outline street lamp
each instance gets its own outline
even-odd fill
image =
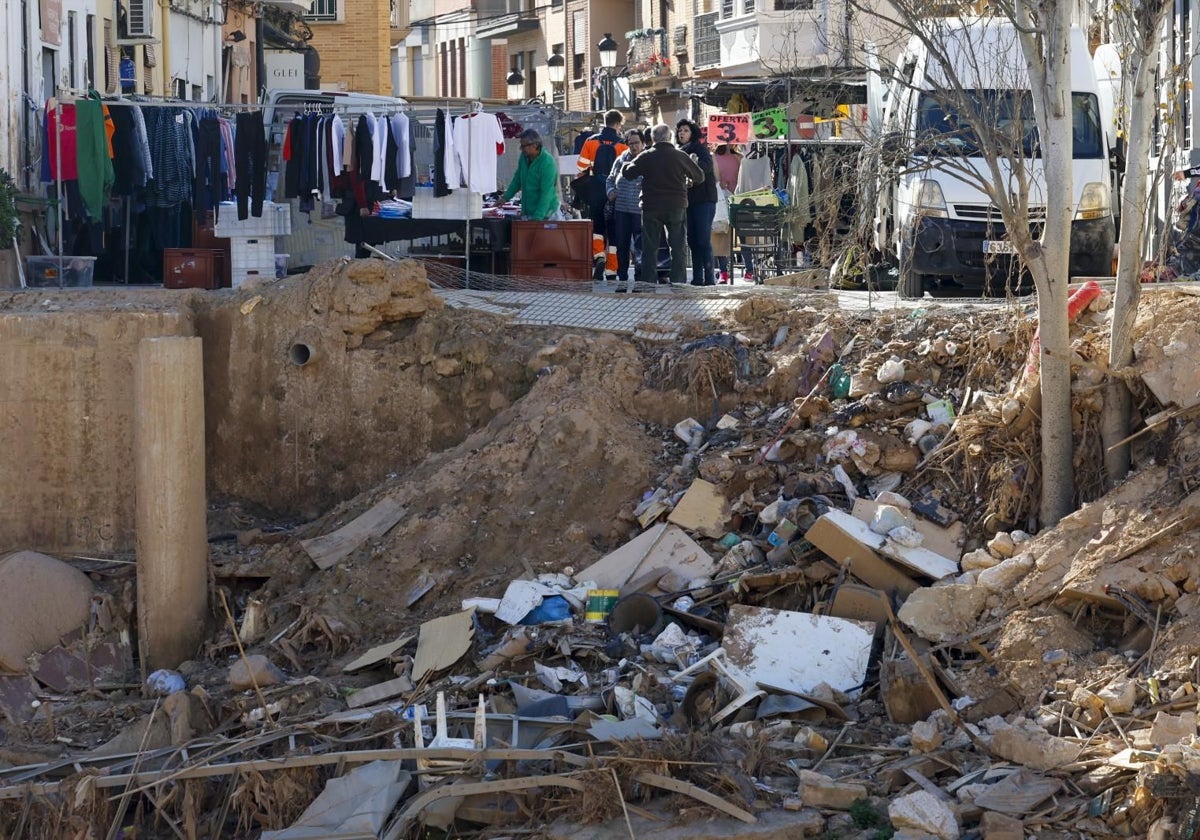
[[[552,100],[557,102],[565,84],[566,66],[565,58],[556,50],[547,60],[547,76],[552,86]]]
[[[604,75],[604,82],[603,86],[604,98],[601,111],[611,108],[613,99],[612,90],[612,71],[616,65],[618,46],[610,33],[605,33],[603,38],[597,46],[600,57],[600,62]]]
[[[514,68],[506,78],[508,99],[511,100],[523,100],[525,97],[525,79],[518,69]]]

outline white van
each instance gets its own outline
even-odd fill
[[[899,262],[899,292],[902,297],[921,297],[925,291],[967,290],[995,294],[1028,283],[1015,270],[1013,245],[1008,241],[999,212],[981,185],[991,181],[987,164],[977,145],[982,124],[1001,130],[1023,148],[1031,226],[1039,236],[1047,200],[1026,66],[1013,24],[1003,18],[945,19],[937,39],[941,56],[931,55],[928,44],[915,35],[896,63],[881,122],[885,150],[892,158],[883,168],[875,216],[875,248]],[[1074,26],[1071,35],[1073,146],[1073,179],[1070,271],[1073,276],[1109,275],[1115,234],[1109,148],[1092,60],[1082,32]],[[1014,193],[1018,184],[1011,158],[1000,157],[1001,189]],[[967,109],[946,80],[957,77],[972,105]]]

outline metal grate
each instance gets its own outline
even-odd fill
[[[693,59],[693,67],[699,68],[719,65],[721,60],[720,51],[720,37],[715,25],[719,18],[719,12],[712,12],[704,15],[696,15],[694,23],[694,35],[695,47]]]

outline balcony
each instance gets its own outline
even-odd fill
[[[676,76],[678,72],[676,59],[671,56],[668,50],[668,35],[665,29],[645,29],[626,33],[629,46],[627,57],[627,71],[630,84],[636,87],[667,87]]]
[[[390,17],[390,44],[395,46],[405,40],[411,30],[410,23],[410,6],[406,0],[391,0]]]
[[[714,23],[720,40],[719,61],[723,76],[748,76],[785,73],[837,66],[842,63],[845,52],[845,36],[841,34],[847,7],[841,0],[749,0],[744,4],[730,4],[725,8],[726,16]]]
[[[478,20],[476,29],[478,38],[495,38],[512,36],[518,33],[538,29],[540,24],[538,14],[534,7],[532,0],[479,0],[477,8]]]

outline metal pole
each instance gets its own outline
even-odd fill
[[[55,147],[56,169],[55,175],[57,240],[58,274],[58,280],[61,288],[64,280],[63,273],[63,251],[64,247],[62,197],[62,124],[62,102],[56,98],[55,107],[56,118],[55,135]]]

